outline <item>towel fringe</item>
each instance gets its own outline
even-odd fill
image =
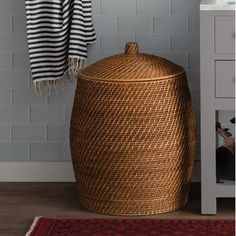
[[[41,79],[33,81],[34,85],[34,91],[36,96],[42,96],[44,90],[46,89],[46,92],[47,96],[50,96],[52,92],[52,89],[57,94],[59,89],[60,89],[64,90],[66,86],[66,81],[71,81],[75,79],[81,69],[83,69],[85,65],[85,59],[76,58],[72,57],[74,58],[69,58],[69,67],[67,71],[66,71],[64,75],[56,78],[41,80]]]
[[[69,58],[69,73],[70,75],[77,76],[78,72],[82,69],[84,68],[84,66],[85,60],[80,58],[70,57]]]

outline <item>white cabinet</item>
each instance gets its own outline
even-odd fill
[[[234,51],[235,43],[235,23],[234,16],[231,16],[224,15],[220,16],[215,16],[215,48],[216,53],[231,53]]]
[[[216,183],[216,117],[217,111],[230,110],[235,110],[235,58],[234,54],[235,50],[235,12],[231,6],[225,6],[221,7],[217,5],[213,6],[207,4],[207,0],[203,0],[204,4],[201,5],[200,18],[200,22],[201,60],[201,84],[200,82],[201,90],[201,171],[202,193],[202,214],[216,214],[217,210],[216,199],[220,197],[234,197],[235,189],[233,184],[220,184]]]
[[[234,98],[235,96],[235,61],[233,60],[228,60],[230,61],[224,60],[225,61],[220,60],[216,60],[215,63],[215,73],[216,93],[216,98]]]

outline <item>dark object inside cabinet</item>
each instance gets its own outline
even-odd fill
[[[218,133],[224,140],[224,145],[216,149],[216,171],[217,183],[220,183],[225,181],[223,180],[231,181],[235,181],[235,139],[232,135],[227,128],[222,128],[221,124],[217,122],[216,125],[216,129]],[[229,121],[234,124],[235,124],[235,118],[234,118]]]

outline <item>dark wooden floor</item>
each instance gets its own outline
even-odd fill
[[[0,183],[0,236],[23,236],[29,228],[35,216],[40,216],[58,218],[74,218],[78,219],[85,218],[116,218],[116,217],[106,216],[92,213],[87,211],[80,206],[75,188],[74,183]],[[187,205],[180,210],[170,213],[146,217],[144,218],[169,219],[177,218],[192,219],[234,219],[234,199],[220,199],[218,202],[218,214],[214,216],[202,216],[200,213],[200,184],[193,184],[191,190],[190,195],[190,199]],[[117,217],[121,218],[125,217]]]

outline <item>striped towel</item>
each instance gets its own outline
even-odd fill
[[[41,83],[46,84],[49,89],[53,86],[57,87],[57,82],[71,75],[75,75],[83,66],[87,58],[87,46],[95,42],[96,38],[95,32],[93,27],[92,18],[91,0],[26,0],[26,9],[27,31],[29,53],[32,76],[36,91],[40,91]]]

